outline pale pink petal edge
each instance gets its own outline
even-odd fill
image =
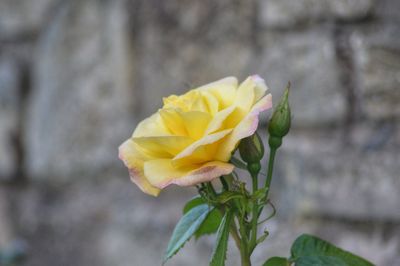
[[[262,98],[253,106],[251,110],[246,116],[235,128],[227,140],[227,142],[224,147],[218,152],[216,158],[221,161],[227,161],[230,159],[231,153],[234,149],[236,145],[241,139],[245,138],[254,134],[257,129],[259,122],[259,115],[260,113],[269,109],[272,107],[272,95],[268,94]]]
[[[209,182],[218,177],[232,173],[234,169],[234,165],[227,163],[220,162],[214,161],[216,162],[210,162],[205,164],[199,168],[193,171],[188,173],[188,175],[176,178],[172,178],[166,182],[158,184],[157,187],[162,189],[172,184],[176,184],[176,185],[185,187],[188,186],[192,186],[201,183],[205,182]]]
[[[242,139],[251,135],[254,134],[258,127],[259,121],[259,117],[260,113],[269,109],[272,107],[272,96],[273,95],[269,94],[259,100],[253,107],[249,114],[245,117],[244,122],[250,121],[251,125],[249,129],[247,130],[242,130],[240,127],[241,123],[236,127],[240,130],[237,136],[238,136],[238,140]]]
[[[130,163],[126,158],[125,153],[128,152],[127,147],[127,145],[131,145],[128,142],[131,140],[129,139],[119,146],[118,151],[118,155],[119,159],[123,161],[124,165],[128,168],[129,174],[131,181],[137,185],[144,193],[154,196],[158,196],[161,190],[159,188],[155,187],[149,183],[145,177],[143,172],[143,168],[138,167],[133,165],[135,164],[134,163]]]

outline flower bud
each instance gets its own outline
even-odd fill
[[[260,162],[257,162],[253,163],[249,163],[247,166],[248,171],[252,174],[256,175],[260,172],[261,168],[261,164]]]
[[[288,99],[290,84],[289,82],[288,85],[280,101],[276,107],[271,118],[269,122],[268,131],[270,135],[269,143],[271,147],[271,141],[273,145],[278,147],[281,145],[281,140],[289,131],[291,123],[291,117],[290,108]]]
[[[264,146],[260,137],[257,133],[254,134],[246,138],[242,139],[239,145],[239,150],[241,158],[248,164],[258,163],[262,158],[264,154]]]

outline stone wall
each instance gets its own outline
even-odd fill
[[[175,188],[168,189],[155,199],[143,194],[130,182],[126,171],[117,157],[117,146],[130,135],[136,123],[156,110],[163,96],[184,91],[191,87],[230,75],[237,76],[241,79],[256,72],[266,79],[274,97],[278,99],[288,81],[292,83],[293,128],[278,156],[279,161],[273,183],[275,191],[272,197],[280,211],[276,219],[268,224],[271,234],[264,248],[254,255],[254,261],[259,264],[270,255],[287,255],[291,241],[302,232],[313,232],[373,261],[378,265],[400,265],[400,251],[400,3],[395,0],[251,0],[247,1],[73,0],[0,0],[0,250],[24,249],[28,258],[20,265],[159,265],[173,227],[180,215],[180,208],[194,192]],[[214,239],[210,237],[185,246],[186,251],[175,258],[169,265],[198,265],[207,265]],[[237,253],[232,246],[229,265],[237,265]]]

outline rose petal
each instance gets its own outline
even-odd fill
[[[214,154],[207,151],[215,151],[218,146],[215,147],[215,149],[207,149],[207,146],[216,142],[220,140],[230,133],[233,129],[229,129],[212,134],[206,136],[190,145],[177,155],[173,159],[172,163],[175,167],[189,164],[199,163],[207,161],[210,161]]]
[[[270,93],[261,99],[253,106],[251,110],[239,124],[235,128],[232,132],[223,143],[221,143],[215,158],[221,161],[227,161],[230,159],[232,151],[233,151],[240,140],[251,135],[256,131],[259,121],[258,117],[261,112],[266,110],[272,107],[272,97]]]
[[[171,184],[176,184],[180,186],[189,186],[204,182],[207,182],[222,175],[230,174],[234,168],[234,166],[230,164],[216,161],[210,162],[200,166],[191,166],[179,168],[174,168],[171,163],[171,160],[167,159],[157,159],[145,162],[144,167],[144,172],[147,178],[152,185],[161,189],[162,189]]]
[[[246,80],[241,83],[237,90],[235,101],[234,105],[244,112],[242,113],[248,113],[252,106],[253,106],[255,98],[255,94],[254,89],[256,86],[255,79],[252,77],[248,77]]]
[[[218,100],[219,104],[219,110],[220,110],[224,109],[232,104],[235,98],[236,90],[238,83],[237,79],[234,77],[226,77],[226,78],[207,84],[198,88],[198,90],[205,91],[207,91],[214,95],[214,97]]]
[[[139,123],[134,132],[132,136],[134,137],[151,136],[162,136],[171,135],[169,131],[165,125],[162,119],[158,113],[156,113],[151,116],[145,119],[141,122]]]
[[[219,110],[219,103],[218,99],[210,92],[205,90],[201,92],[201,94],[208,107],[208,111],[213,117]]]
[[[205,182],[209,182],[218,177],[232,173],[234,169],[234,165],[217,161],[213,161],[205,164],[198,168],[190,172],[189,174],[177,179],[171,181],[171,184],[175,184],[181,186],[190,186],[201,183]]]
[[[257,97],[259,97],[263,90],[262,85],[260,88],[261,82],[259,76],[250,76],[244,81],[240,85],[237,90],[234,105],[232,105],[237,107],[232,114],[227,118],[225,123],[226,127],[231,128],[236,127],[244,118],[250,111],[256,101]]]
[[[194,142],[194,140],[188,137],[182,136],[155,136],[151,137],[139,137],[131,138],[133,142],[134,142],[141,148],[150,154],[156,157],[161,158],[172,158],[178,154],[188,146]]]
[[[225,121],[229,116],[235,109],[237,107],[233,106],[231,106],[227,108],[215,114],[215,115],[209,124],[205,132],[206,135],[210,134],[218,130],[223,126]]]
[[[187,134],[186,128],[178,110],[173,108],[163,108],[165,109],[160,109],[158,112],[160,116],[163,120],[166,126],[171,132],[174,135],[182,136],[186,136]]]
[[[123,143],[119,148],[119,157],[124,163],[126,167],[128,167],[131,180],[144,192],[152,196],[156,196],[160,193],[160,189],[153,186],[148,182],[144,175],[144,171],[143,167],[144,165],[144,161],[150,158],[142,153],[137,149],[136,144],[131,140],[129,139]]]
[[[194,139],[200,139],[203,135],[205,130],[213,117],[209,114],[204,112],[196,111],[191,111],[189,112],[182,112],[180,115],[186,129],[186,132],[188,132],[188,136]]]
[[[265,94],[268,89],[267,85],[265,83],[264,79],[263,79],[258,75],[255,75],[251,76],[255,84],[255,89],[254,87],[255,95],[254,103],[255,103],[261,99]]]

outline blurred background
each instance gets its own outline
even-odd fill
[[[381,265],[400,265],[400,0],[251,0],[247,1],[105,0],[0,0],[0,255],[5,266],[7,259],[24,252],[26,259],[17,265],[36,266],[50,265],[105,266],[160,265],[162,256],[185,201],[194,194],[195,190],[170,187],[157,198],[145,195],[129,179],[127,170],[117,158],[117,147],[132,134],[136,123],[161,107],[161,97],[232,75],[242,80],[249,75],[257,73],[265,79],[275,99],[279,98],[287,82],[292,82],[291,100],[294,125],[280,152],[273,182],[272,199],[278,209],[277,218],[266,223],[271,235],[253,256],[254,265],[260,265],[270,255],[288,256],[290,244],[301,232],[313,233]],[[205,237],[196,242],[190,241],[181,252],[166,265],[207,265],[213,244],[213,237]],[[230,244],[228,265],[239,265],[237,249]],[[265,117],[259,133],[265,135]]]

